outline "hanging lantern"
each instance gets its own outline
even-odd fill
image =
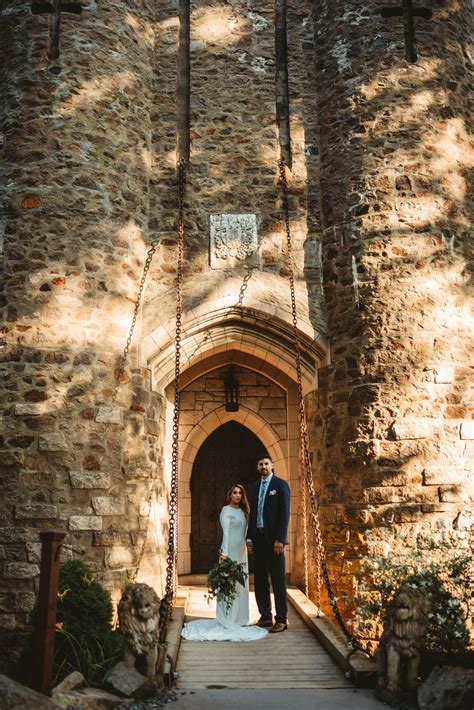
[[[238,411],[239,407],[239,383],[235,378],[233,369],[231,366],[228,371],[223,376],[225,392],[225,407],[226,411],[233,412]]]

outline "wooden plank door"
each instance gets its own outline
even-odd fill
[[[244,426],[236,422],[231,421],[218,428],[204,442],[199,450],[194,463],[191,480],[192,513],[191,562],[193,573],[207,573],[218,559],[218,550],[221,543],[221,532],[219,517],[222,506],[226,504],[226,494],[231,486],[239,483],[244,486],[248,494],[257,478],[256,465],[258,458],[266,454],[265,448],[257,436]]]

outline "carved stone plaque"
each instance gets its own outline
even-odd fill
[[[257,265],[258,248],[257,233],[257,223],[255,214],[221,214],[210,216],[210,264],[212,269],[220,269],[233,268],[241,264],[252,265]]]

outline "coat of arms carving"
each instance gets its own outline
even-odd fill
[[[210,216],[210,264],[212,268],[232,268],[242,263],[255,264],[257,255],[257,223],[255,214],[221,214]]]

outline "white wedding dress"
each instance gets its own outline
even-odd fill
[[[249,585],[248,575],[244,586],[238,584],[236,597],[229,609],[224,601],[216,603],[216,619],[201,619],[190,622],[183,626],[182,637],[188,640],[205,641],[248,641],[260,639],[266,636],[268,632],[264,629],[256,626],[249,626]],[[248,562],[245,535],[247,526],[247,520],[242,510],[228,505],[223,507],[220,516],[220,523],[224,534],[220,551],[224,555],[240,563],[245,563],[245,569],[248,573]]]

